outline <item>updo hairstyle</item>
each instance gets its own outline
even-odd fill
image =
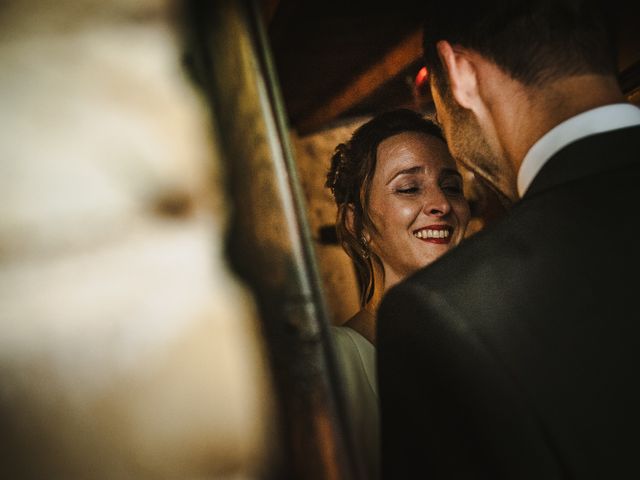
[[[405,132],[418,132],[437,138],[446,143],[439,127],[416,112],[408,109],[396,109],[378,115],[355,130],[350,140],[337,146],[331,159],[331,167],[327,174],[325,186],[331,190],[337,206],[336,230],[339,242],[355,264],[361,294],[360,301],[362,307],[372,298],[375,288],[372,262],[377,262],[381,268],[382,263],[376,254],[370,250],[363,233],[365,229],[375,232],[376,228],[368,214],[368,204],[371,183],[376,167],[378,145],[387,138]],[[353,208],[353,228],[349,229],[347,211]]]

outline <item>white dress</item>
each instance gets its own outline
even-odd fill
[[[345,394],[347,422],[354,439],[355,452],[360,458],[365,471],[365,479],[378,479],[380,475],[379,432],[379,407],[376,376],[375,353],[375,347],[366,339],[354,330],[348,327],[331,327],[331,333],[336,353],[338,370]]]

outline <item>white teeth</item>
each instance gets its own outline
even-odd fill
[[[450,231],[446,229],[444,230],[439,230],[428,229],[424,230],[420,230],[414,233],[414,236],[421,239],[426,238],[446,238],[450,236]]]

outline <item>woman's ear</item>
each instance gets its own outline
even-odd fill
[[[355,208],[353,204],[347,204],[345,207],[345,211],[346,227],[349,232],[355,237],[357,237],[355,222]],[[370,241],[370,235],[364,227],[361,235],[365,240],[368,244]]]
[[[449,81],[449,85],[453,96],[457,103],[462,107],[474,111],[479,98],[477,70],[470,51],[461,47],[453,47],[448,41],[442,40],[436,43],[436,46],[439,56],[445,68]]]

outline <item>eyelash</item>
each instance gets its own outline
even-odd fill
[[[450,185],[444,185],[440,187],[445,193],[457,195],[462,194],[463,190],[461,185],[455,184]],[[412,186],[410,187],[396,188],[396,193],[406,195],[410,195],[418,193],[420,191],[420,187],[416,186]]]
[[[405,194],[407,195],[417,193],[420,189],[419,187],[411,186],[413,187],[408,187],[400,188],[396,189],[396,192],[401,194]]]

